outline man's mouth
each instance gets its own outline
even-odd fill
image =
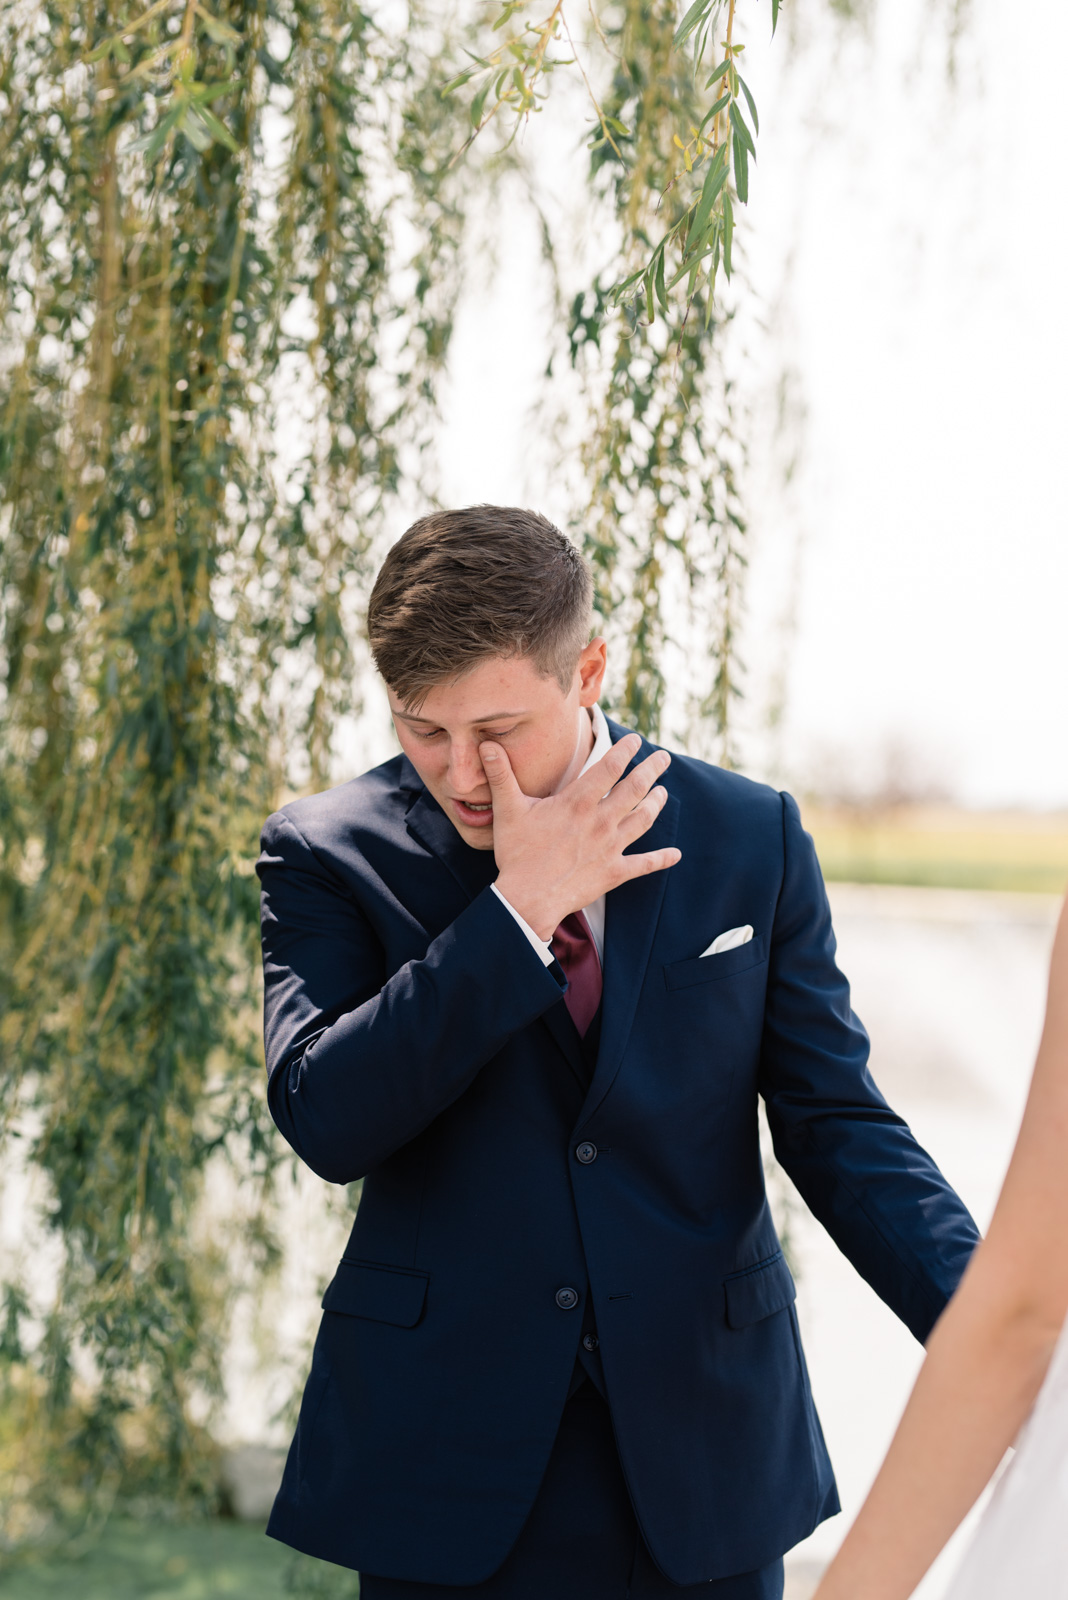
[[[453,804],[460,820],[470,826],[484,826],[492,821],[492,802],[473,803],[453,798]]]

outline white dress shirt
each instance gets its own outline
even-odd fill
[[[590,710],[594,742],[590,753],[580,772],[580,777],[610,750],[612,741],[606,719],[596,703]],[[603,971],[604,947],[605,911],[606,896],[602,895],[583,908],[597,950],[598,958]],[[490,886],[519,925],[545,965],[549,966],[554,959],[549,941],[543,941],[494,884]]]

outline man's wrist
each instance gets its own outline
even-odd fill
[[[498,892],[544,943],[550,941],[561,919],[547,906],[543,897],[536,896],[522,885],[517,886],[509,881],[505,873],[496,879],[494,886]]]
[[[551,965],[554,959],[550,941],[541,938],[501,891],[498,885],[495,881],[490,887],[492,892],[501,902],[545,966]]]

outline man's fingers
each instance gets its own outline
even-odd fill
[[[595,794],[598,800],[614,787],[641,746],[641,739],[639,735],[630,732],[611,747],[576,783]]]
[[[613,802],[631,809],[639,805],[651,790],[653,785],[670,764],[670,755],[665,751],[656,751],[648,757],[622,782],[618,784],[610,797]]]
[[[617,836],[625,848],[643,835],[655,822],[668,798],[667,790],[659,786],[650,791],[641,801],[624,815],[619,824]]]
[[[668,847],[659,850],[643,854],[625,856],[620,864],[626,869],[619,881],[623,882],[672,867],[681,860],[681,851],[674,847]]]

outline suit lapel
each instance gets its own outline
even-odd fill
[[[409,833],[445,866],[470,902],[498,875],[492,850],[480,851],[468,846],[436,802],[425,788],[420,788],[406,816],[406,823]]]
[[[587,1121],[605,1098],[619,1069],[650,955],[670,872],[673,868],[634,879],[609,892],[606,901],[602,1034],[596,1067],[581,1119]],[[643,854],[673,845],[677,832],[680,802],[671,794],[652,827],[632,846],[632,853]],[[644,741],[632,767],[651,753],[651,746]],[[628,730],[610,722],[613,744]]]
[[[538,1019],[545,1027],[567,1061],[583,1094],[587,1093],[590,1082],[590,1072],[585,1060],[581,1039],[563,999],[556,1003]]]

